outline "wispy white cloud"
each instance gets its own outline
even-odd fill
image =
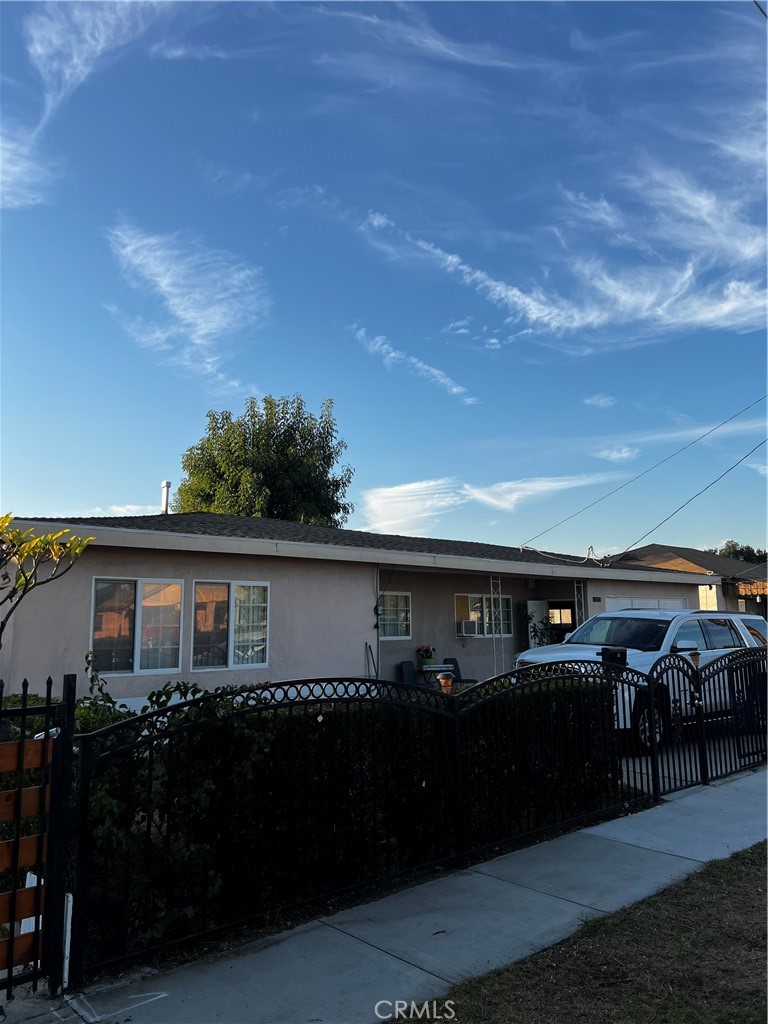
[[[637,38],[639,33],[635,31],[629,31],[602,38],[592,37],[577,29],[572,29],[569,38],[569,43],[573,51],[587,53],[599,53],[622,45]]]
[[[573,476],[532,478],[496,483],[483,488],[459,482],[455,477],[445,477],[367,490],[363,492],[360,509],[365,523],[363,528],[373,532],[396,533],[412,536],[432,535],[441,517],[462,505],[473,502],[505,512],[513,512],[520,503],[544,498],[571,489],[602,484],[620,477],[615,473],[598,473]]]
[[[465,406],[479,404],[479,399],[470,395],[466,387],[457,383],[441,370],[426,363],[419,359],[393,347],[386,337],[380,335],[373,338],[369,337],[364,327],[353,325],[354,337],[370,354],[380,357],[388,370],[399,364],[454,397],[459,398]]]
[[[160,512],[160,503],[152,505],[122,504],[124,505],[114,504],[105,507],[97,506],[79,514],[83,516],[107,516],[111,517],[116,516],[135,516],[156,514]]]
[[[218,191],[226,195],[235,195],[248,191],[260,191],[266,188],[277,178],[277,172],[267,175],[257,175],[250,171],[238,171],[212,161],[200,159],[198,163],[201,174]]]
[[[325,8],[322,13],[328,16],[345,19],[365,34],[382,44],[398,51],[409,51],[431,60],[478,67],[514,70],[540,70],[547,71],[562,67],[554,61],[524,54],[512,54],[492,44],[474,44],[451,39],[434,28],[425,15],[414,6],[398,6],[399,18],[384,18],[357,10],[342,8]]]
[[[527,292],[520,288],[497,279],[463,261],[460,256],[446,252],[430,242],[420,239],[413,239],[413,246],[446,272],[457,277],[464,283],[485,297],[495,305],[506,310],[512,322],[523,320],[543,328],[556,331],[600,326],[608,320],[608,313],[595,306],[579,306],[553,293],[548,296],[540,287]]]
[[[410,99],[421,99],[439,94],[444,98],[449,97],[455,101],[489,105],[494,103],[493,94],[483,85],[470,80],[464,75],[445,68],[438,69],[394,53],[362,52],[346,52],[342,53],[324,53],[313,62],[320,71],[338,78],[364,83],[366,93],[373,95],[380,93],[402,94]]]
[[[224,60],[231,56],[226,51],[214,46],[203,44],[193,44],[186,42],[174,42],[167,40],[162,40],[152,45],[149,52],[151,56],[171,60],[193,60],[202,61],[210,59]]]
[[[471,333],[470,329],[470,325],[472,321],[472,316],[463,319],[451,322],[446,327],[442,328],[442,333],[445,333],[455,335],[468,335]]]
[[[760,475],[764,477],[768,476],[768,465],[765,463],[747,463],[747,466],[755,471]]]
[[[559,244],[553,260],[559,274],[550,276],[550,262],[543,262],[539,281],[514,282],[501,279],[431,240],[416,235],[386,219],[362,225],[367,243],[391,260],[413,261],[421,257],[507,313],[508,321],[534,330],[534,341],[579,356],[610,349],[627,348],[658,342],[668,335],[695,328],[746,332],[765,328],[766,313],[764,280],[766,242],[759,190],[749,176],[712,173],[708,185],[675,167],[647,159],[635,161],[631,172],[614,174],[612,200],[561,187],[568,208],[561,225],[541,225],[540,238],[550,233]],[[765,153],[765,124],[754,132],[752,151]],[[575,349],[568,335],[581,334]],[[582,229],[586,222],[593,229],[586,235]]]
[[[340,206],[338,200],[328,195],[326,187],[318,184],[313,185],[292,187],[280,190],[272,199],[279,210],[295,210],[310,204],[320,207],[339,210]]]
[[[228,378],[219,370],[223,359],[222,341],[246,330],[256,330],[263,326],[270,312],[271,298],[260,268],[246,264],[229,252],[206,248],[201,242],[174,234],[151,234],[128,222],[121,222],[107,233],[109,244],[130,283],[136,288],[161,300],[170,319],[159,323],[139,317],[122,317],[123,327],[143,346],[171,352],[171,361],[187,371],[207,377],[215,387],[240,388],[240,382]]]
[[[522,502],[549,496],[563,491],[581,487],[593,486],[617,479],[617,473],[596,473],[570,476],[527,478],[514,481],[502,482],[486,487],[475,487],[467,484],[463,485],[462,492],[466,497],[500,510],[512,511]]]
[[[675,271],[664,265],[610,273],[599,259],[577,260],[571,268],[581,280],[580,296],[574,301],[537,286],[527,291],[497,279],[427,241],[415,240],[414,245],[446,272],[455,276],[493,303],[509,312],[511,322],[524,321],[544,331],[556,334],[587,329],[597,329],[635,323],[639,330],[669,331],[692,327],[755,330],[765,325],[765,289],[756,274],[752,279],[732,278],[729,272],[709,283],[700,282],[694,262],[689,262]],[[608,343],[619,348],[625,341],[615,335]],[[638,344],[639,338],[629,338],[629,345]]]
[[[617,463],[627,462],[635,459],[640,453],[639,449],[624,445],[601,450],[594,453],[597,458]]]
[[[649,162],[641,172],[624,176],[624,184],[641,199],[651,215],[645,227],[652,240],[663,242],[683,253],[694,255],[700,261],[754,265],[764,261],[766,244],[764,227],[751,222],[745,213],[743,200],[701,186],[680,170]]]
[[[116,0],[116,2],[46,3],[25,19],[24,26],[29,59],[39,74],[44,88],[44,108],[40,126],[47,122],[56,110],[90,75],[107,61],[117,50],[143,35],[149,25],[166,5],[135,0]]]
[[[466,500],[462,495],[457,481],[452,478],[440,478],[366,490],[362,493],[361,510],[365,520],[364,529],[374,532],[401,534],[412,536],[425,536],[436,524],[443,513],[461,504]]]
[[[623,225],[624,219],[621,212],[617,209],[602,196],[598,199],[590,199],[582,193],[575,193],[563,188],[562,192],[567,200],[572,213],[580,219],[602,226],[615,229]]]
[[[365,221],[362,227],[370,227],[376,230],[393,226],[393,221],[388,217],[382,213],[371,210],[369,210]]]
[[[222,60],[249,59],[274,52],[277,44],[266,42],[244,48],[236,48],[226,49],[205,43],[199,43],[191,42],[185,39],[171,39],[165,38],[153,44],[149,50],[150,56],[172,61],[191,60],[201,62],[209,60]],[[123,2],[133,2],[133,0],[123,0]]]
[[[696,143],[708,149],[714,149],[716,157],[725,159],[735,171],[739,164],[746,168],[756,181],[764,181],[766,174],[766,100],[764,94],[744,94],[734,107],[724,103],[722,96],[716,101],[710,100],[706,110],[707,118],[711,117],[718,126],[718,131],[710,130],[709,123],[693,125],[688,122],[678,123],[670,118],[669,107],[665,108],[664,129],[668,134],[687,143]],[[658,123],[658,110],[650,109],[645,117]],[[765,63],[762,57],[759,63]]]
[[[615,397],[601,393],[598,393],[583,399],[583,404],[599,408],[608,408],[613,406],[617,403]]]
[[[5,209],[15,209],[33,206],[44,201],[46,191],[52,177],[52,171],[37,155],[36,145],[32,135],[5,118],[0,129],[0,205]]]

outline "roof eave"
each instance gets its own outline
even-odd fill
[[[636,569],[629,571],[586,564],[562,565],[463,556],[289,541],[179,533],[164,533],[153,530],[116,528],[99,525],[82,532],[93,537],[94,545],[149,550],[173,550],[217,554],[234,554],[393,565],[406,567],[443,569],[457,571],[535,577],[616,580],[633,580],[641,582],[667,582],[701,584],[701,574],[680,573],[668,570]],[[56,522],[17,519],[14,524],[22,528],[44,528],[45,532],[73,528],[66,521]],[[708,576],[707,583],[720,583],[719,577]]]

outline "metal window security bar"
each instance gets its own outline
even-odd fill
[[[502,611],[501,578],[497,576],[490,576],[491,625],[493,648],[493,675],[505,672]]]

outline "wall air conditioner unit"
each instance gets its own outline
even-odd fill
[[[457,636],[467,637],[480,635],[479,625],[478,621],[465,620],[457,622]]]

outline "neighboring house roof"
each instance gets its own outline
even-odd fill
[[[20,526],[53,525],[70,528],[82,535],[94,534],[97,544],[132,547],[219,551],[402,564],[467,570],[594,578],[669,580],[671,572],[634,564],[610,566],[606,560],[584,559],[571,555],[475,542],[383,534],[316,526],[264,518],[201,513],[178,513],[143,516],[47,518],[25,517],[14,522]],[[676,582],[696,582],[676,574]]]
[[[764,563],[752,563],[696,549],[662,544],[651,544],[624,554],[616,564],[634,563],[652,567],[672,569],[680,571],[717,575],[726,580],[732,581],[739,589],[739,593],[766,593],[768,576],[768,566]]]

